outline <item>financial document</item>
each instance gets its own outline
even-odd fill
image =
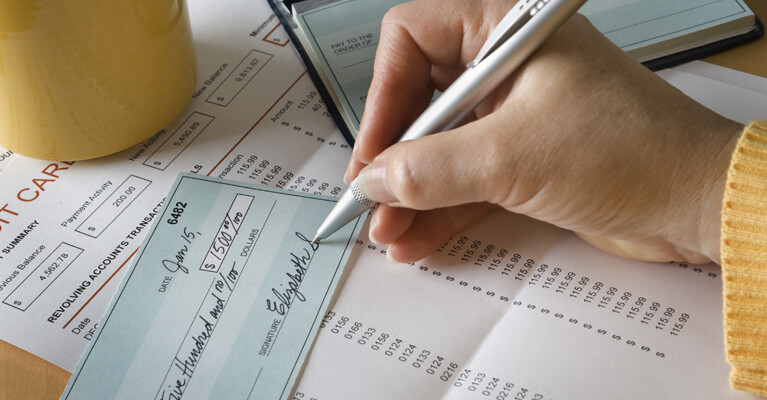
[[[171,124],[142,143],[110,157],[73,163],[53,162],[17,157],[0,171],[0,322],[0,338],[42,357],[69,371],[73,370],[88,341],[92,339],[104,311],[162,205],[164,199],[179,172],[189,172],[319,195],[337,196],[343,190],[342,175],[351,152],[267,4],[233,0],[212,3],[194,0],[188,2],[198,60],[198,82],[190,103]]]
[[[104,318],[61,399],[199,399],[214,398],[237,399],[288,399],[341,275],[361,226],[361,216],[322,244],[311,243],[313,232],[335,203],[332,199],[301,193],[183,174],[171,190],[171,194]]]
[[[572,233],[523,217],[497,211],[475,226],[449,240],[434,255],[412,265],[388,265],[382,260],[385,249],[367,240],[364,229],[350,262],[349,275],[326,316],[314,349],[295,394],[296,399],[364,398],[369,399],[617,399],[681,398],[704,399],[756,399],[750,395],[730,389],[728,381],[729,367],[725,360],[722,322],[721,271],[717,265],[663,264],[630,261],[610,256],[584,243]],[[767,114],[767,79],[697,62],[659,72],[660,76],[706,106],[743,124]]]
[[[583,244],[573,235],[541,223],[499,213],[451,240],[435,255],[415,265],[389,265],[381,248],[362,236],[356,242],[334,302],[329,307],[294,395],[298,399],[379,398],[577,399],[582,398],[749,398],[729,389],[722,337],[720,276],[717,266],[635,263],[607,256]],[[0,338],[72,371],[96,333],[103,314],[155,219],[179,171],[319,195],[336,196],[343,190],[342,177],[350,152],[267,4],[238,1],[188,1],[198,55],[199,77],[193,100],[173,123],[141,144],[108,158],[75,163],[49,162],[18,157],[0,172]],[[705,68],[679,68],[663,71],[660,75],[705,105],[740,122],[766,117],[767,101],[764,79]]]
[[[625,261],[590,247],[573,234],[533,220],[498,211],[443,245],[436,254],[411,265],[385,265],[381,253],[384,249],[370,242],[363,234],[350,261],[350,274],[327,314],[295,396],[300,399],[611,399],[742,399],[750,396],[730,390],[723,348],[720,269],[716,265],[660,264]]]

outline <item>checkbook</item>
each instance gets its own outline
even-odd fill
[[[311,236],[335,203],[334,199],[182,173],[177,180],[101,322],[99,329],[83,355],[61,399],[284,399],[289,398],[362,225],[360,218],[319,245],[311,242]]]

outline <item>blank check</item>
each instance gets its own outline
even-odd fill
[[[357,220],[320,245],[311,243],[311,236],[335,203],[333,199],[186,174],[179,177],[165,201],[165,205],[104,317],[103,321],[72,377],[61,399],[117,398],[122,399],[193,399],[214,398],[237,399],[282,399],[289,398],[363,222]]]

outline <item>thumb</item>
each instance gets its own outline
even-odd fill
[[[498,124],[493,124],[491,115],[456,129],[445,132],[395,144],[376,157],[371,164],[361,170],[358,179],[359,187],[367,197],[378,202],[420,210],[425,210],[478,202],[498,203],[507,192],[505,188],[506,178],[501,178],[509,169],[503,167],[504,159],[498,157],[503,153],[497,145],[500,135]]]

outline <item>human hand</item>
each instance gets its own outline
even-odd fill
[[[423,258],[455,234],[498,207],[570,229],[599,248],[619,256],[654,261],[718,262],[721,202],[730,155],[742,127],[706,109],[636,63],[594,29],[584,17],[576,15],[563,26],[521,67],[475,110],[475,119],[451,131],[389,146],[426,107],[434,89],[444,90],[463,70],[513,2],[498,0],[420,0],[395,7],[384,19],[372,83],[355,148],[345,179],[348,183],[359,173],[359,185],[368,197],[381,203],[371,219],[370,240],[389,245],[388,257],[406,263]]]

